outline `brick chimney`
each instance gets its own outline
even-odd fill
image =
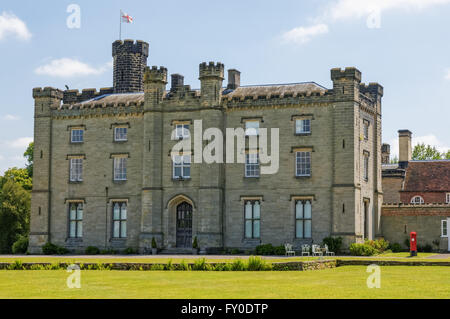
[[[390,162],[390,145],[385,143],[386,144],[382,144],[382,164],[389,164]]]
[[[237,89],[240,85],[240,75],[241,75],[240,71],[239,71],[235,69],[231,69],[229,70],[228,71],[228,84],[227,89],[231,89],[233,90]]]
[[[400,130],[398,131],[399,135],[399,165],[400,167],[405,168],[408,166],[408,162],[412,160],[412,142],[411,144],[412,136],[412,132],[408,130]]]

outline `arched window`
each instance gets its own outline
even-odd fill
[[[424,204],[424,199],[420,196],[414,196],[411,200],[411,204]]]

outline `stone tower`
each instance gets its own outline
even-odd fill
[[[143,41],[124,40],[124,41],[117,40],[112,45],[112,53],[114,66],[113,75],[113,79],[114,93],[124,93],[143,92],[144,90],[143,86],[144,70],[147,65],[147,60],[149,52],[149,44]]]

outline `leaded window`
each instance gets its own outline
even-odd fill
[[[297,200],[295,204],[295,208],[296,230],[296,238],[303,239],[307,239],[312,238],[312,207],[311,200]]]
[[[81,202],[74,202],[69,204],[69,238],[82,238],[83,230],[83,203]]]
[[[256,200],[257,201],[253,201],[247,200],[249,201],[245,201],[245,238],[250,239],[256,239],[260,238],[260,220],[261,216],[260,207],[260,201]]]
[[[247,153],[246,156],[245,173],[245,177],[259,177],[260,175],[260,169],[259,154],[257,153]]]
[[[113,205],[113,238],[126,238],[127,236],[127,203],[125,202],[114,202]]]
[[[298,151],[300,152],[296,152],[296,176],[307,176],[305,177],[311,176],[311,152],[309,151]]]
[[[122,141],[127,141],[128,137],[127,139],[128,128],[126,127],[115,127],[114,132],[114,140],[119,142]]]
[[[177,155],[173,155],[173,178],[176,179],[190,178],[191,174],[191,155],[189,154],[181,154]]]
[[[296,134],[306,134],[311,133],[311,120],[309,119],[296,119],[295,124],[296,122]]]
[[[123,181],[127,180],[127,157],[115,157],[114,160],[114,180],[117,181]]]
[[[83,179],[83,159],[81,158],[71,158],[70,161],[70,181],[73,182],[81,182]]]

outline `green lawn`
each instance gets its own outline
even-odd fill
[[[409,267],[403,266],[381,267],[381,289],[368,289],[366,283],[367,278],[366,267],[358,266],[347,266],[332,269],[304,272],[187,272],[166,271],[162,272],[120,271],[81,271],[81,289],[70,289],[66,287],[67,271],[0,271],[0,298],[152,298],[179,298],[186,299],[209,298],[228,298],[232,299],[243,298],[282,298],[286,299],[317,298],[450,298],[450,267]]]

